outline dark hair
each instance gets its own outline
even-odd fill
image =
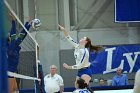
[[[101,80],[106,81],[102,78],[100,78],[99,81]]]
[[[10,37],[8,35],[7,40],[8,43],[10,41]]]
[[[91,44],[91,42],[90,38],[87,37],[86,39],[87,43],[85,46],[85,48],[89,48],[90,51],[96,51],[97,52],[103,49],[103,47],[99,46],[95,46]]]
[[[10,39],[10,35],[9,37],[8,35],[7,39],[6,43],[7,41],[7,45],[8,47],[11,40]]]
[[[80,89],[83,89],[87,87],[87,83],[84,82],[86,81],[81,78],[79,78],[76,83],[77,83]]]

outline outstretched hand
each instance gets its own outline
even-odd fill
[[[59,27],[61,31],[65,31],[65,28],[62,26],[58,24]]]
[[[32,24],[32,17],[29,16],[29,20],[28,18],[29,21],[29,24]]]
[[[64,32],[64,36],[68,36],[68,33],[66,29],[62,26],[58,24],[58,25],[60,29],[60,30]]]
[[[63,67],[67,69],[69,69],[69,66],[65,63],[63,63]]]
[[[15,20],[15,19],[12,13],[10,11],[9,14],[11,20]]]

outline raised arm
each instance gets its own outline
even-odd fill
[[[20,45],[27,35],[27,33],[23,27],[21,31],[22,32],[20,32],[18,37],[16,41],[16,46]],[[25,25],[24,25],[27,30],[29,30],[31,26],[30,22],[26,22]]]
[[[16,38],[16,22],[14,17],[10,12],[9,14],[11,21],[12,26],[11,27],[10,36],[11,40],[15,40]]]
[[[16,23],[14,19],[12,17],[12,25],[10,33],[10,38],[11,40],[9,44],[9,48],[12,49],[14,48],[16,37]]]
[[[61,31],[63,31],[65,38],[69,41],[67,42],[71,42],[70,43],[73,47],[77,47],[78,45],[70,36],[67,30],[63,27],[59,25],[57,26],[59,26]]]

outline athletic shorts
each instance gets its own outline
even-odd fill
[[[80,77],[84,74],[89,75],[91,78],[92,76],[92,72],[90,68],[88,67],[80,69],[79,68],[77,76]]]

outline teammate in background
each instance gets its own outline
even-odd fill
[[[7,39],[7,55],[8,67],[8,71],[13,72],[17,72],[17,65],[18,67],[20,53],[19,53],[21,49],[20,45],[22,41],[23,41],[27,34],[27,33],[23,28],[21,31],[18,36],[16,33],[16,23],[14,18],[12,14],[10,14],[10,16],[12,20],[12,25],[10,33],[10,35]],[[8,77],[9,89],[9,93],[11,93],[17,91],[18,91],[17,82],[16,83],[16,78],[10,76]],[[31,25],[31,22],[27,22],[26,21],[25,26],[28,31]]]
[[[119,86],[128,85],[128,79],[126,75],[127,74],[122,74],[122,69],[121,68],[117,68],[116,73],[117,74],[113,77],[112,82],[112,86]]]
[[[77,81],[75,83],[76,90],[72,92],[75,93],[91,93],[87,90],[86,86],[87,88],[87,83],[85,83],[85,81],[81,78],[77,79]]]
[[[64,32],[64,35],[66,38],[75,49],[74,54],[75,59],[76,61],[76,65],[70,66],[68,64],[64,63],[63,66],[64,67],[67,69],[78,69],[78,73],[76,79],[77,82],[77,79],[81,77],[83,79],[84,79],[87,84],[88,85],[89,85],[89,81],[90,81],[92,76],[92,72],[90,68],[89,56],[89,51],[97,51],[95,52],[97,52],[103,48],[99,46],[94,46],[91,44],[91,40],[87,37],[84,37],[80,39],[79,44],[74,41],[70,36],[67,30],[63,27],[59,25],[57,25],[61,28],[59,29]],[[91,91],[92,91],[89,87],[87,88]],[[88,52],[88,48],[89,50]]]
[[[50,68],[50,74],[49,74],[44,77],[44,81],[45,89],[46,93],[62,93],[64,89],[64,85],[63,80],[61,76],[57,74],[57,67],[55,65],[51,65]]]
[[[140,93],[140,70],[138,70],[135,76],[135,82],[134,86],[133,93]]]

